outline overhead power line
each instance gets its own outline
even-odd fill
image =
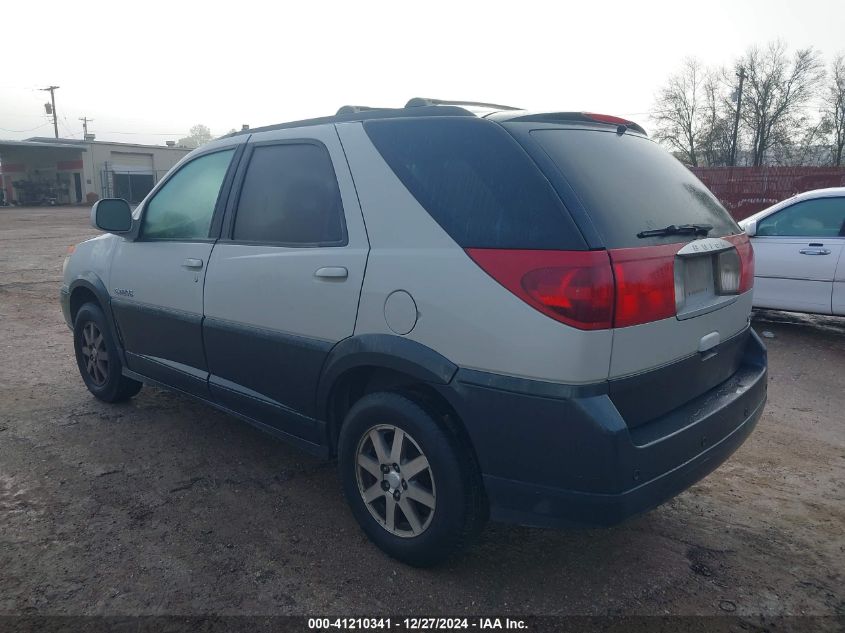
[[[114,134],[137,135],[146,135],[169,136],[187,136],[188,132],[174,132],[164,133],[142,132],[111,131],[101,131],[100,134]]]
[[[2,128],[0,128],[0,131],[15,133],[22,133],[34,131],[50,125],[52,124],[48,122],[49,123],[44,123],[36,127],[22,130],[17,130]]]

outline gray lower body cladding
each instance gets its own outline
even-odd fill
[[[740,354],[731,345],[726,350],[739,361],[733,373],[709,390],[646,422],[630,412],[635,410],[630,397],[624,402],[633,423],[628,422],[615,404],[609,386],[568,387],[528,381],[492,378],[490,374],[460,370],[447,391],[466,426],[481,466],[493,519],[534,526],[609,525],[654,507],[681,492],[723,463],[749,435],[763,411],[767,390],[766,350],[757,335],[749,329]],[[660,390],[644,389],[639,396],[647,410],[652,400],[665,397]],[[681,367],[668,366],[657,371],[670,375]]]

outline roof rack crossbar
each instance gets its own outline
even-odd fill
[[[513,110],[511,111],[521,110],[522,108],[498,104],[471,101],[449,100],[443,100],[417,97],[409,100],[404,107],[408,108],[437,105],[470,106],[483,107],[501,110]]]

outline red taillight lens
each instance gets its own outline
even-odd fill
[[[615,278],[616,290],[616,305],[614,327],[625,327],[667,318],[676,315],[674,268],[675,255],[683,244],[669,244],[671,245],[636,248],[614,249],[609,251]]]
[[[613,326],[613,277],[607,251],[558,251],[534,250],[467,249],[469,256],[486,272],[504,287],[541,312],[561,322],[585,330],[605,329]]]
[[[749,238],[745,233],[736,235],[726,236],[724,239],[734,244],[739,255],[741,263],[741,273],[738,292],[741,294],[751,289],[754,284],[754,278],[755,268],[753,248]]]
[[[539,311],[568,325],[587,330],[628,327],[676,316],[675,257],[684,244],[676,243],[667,245],[597,251],[554,251],[467,249],[468,254],[484,270],[503,286]],[[736,246],[742,265],[740,292],[747,290],[753,282],[753,257],[750,244],[745,236],[732,236],[731,240]]]

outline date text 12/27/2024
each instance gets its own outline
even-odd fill
[[[359,618],[308,618],[308,630],[324,631],[337,630],[451,630],[524,630],[528,628],[524,620],[519,619],[492,617],[467,618],[419,617],[403,618],[399,619],[374,617],[370,618],[357,617]]]

